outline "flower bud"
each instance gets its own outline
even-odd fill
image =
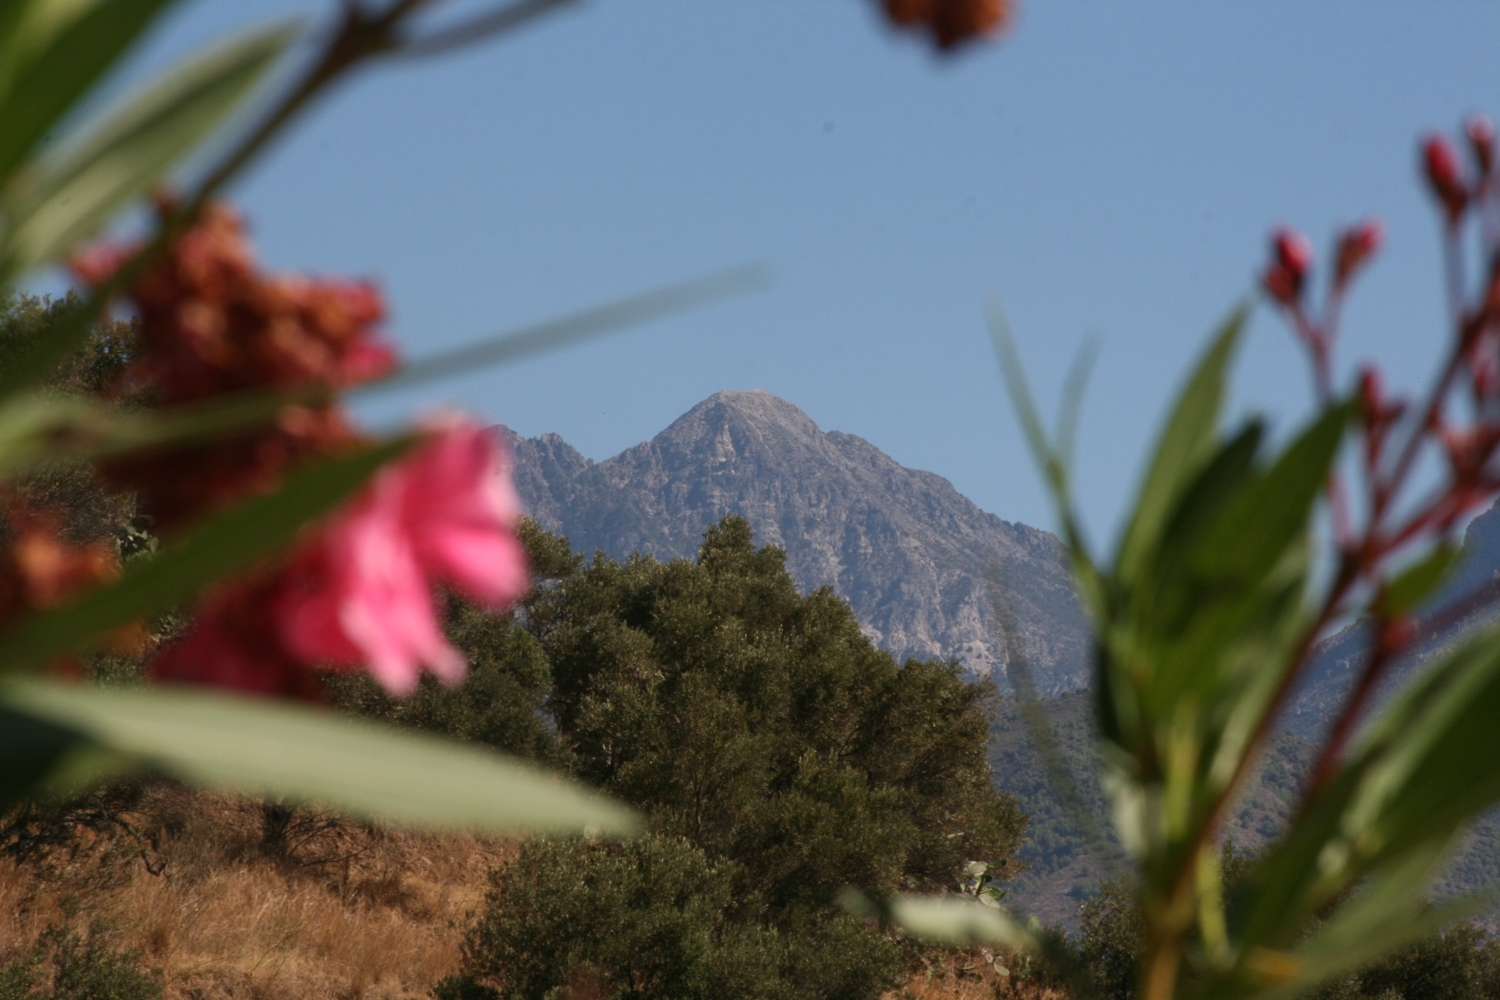
[[[929,32],[940,49],[949,50],[969,41],[1001,31],[1006,27],[1013,13],[1013,0],[880,0],[889,22],[898,27],[924,29]]]
[[[1432,136],[1425,143],[1423,149],[1423,166],[1428,185],[1436,197],[1442,202],[1450,223],[1456,223],[1462,215],[1468,200],[1468,194],[1462,178],[1458,158],[1451,144],[1440,136]]]
[[[1273,300],[1284,306],[1290,307],[1300,299],[1311,267],[1312,252],[1309,242],[1298,233],[1288,228],[1281,228],[1274,232],[1272,238],[1272,260],[1262,279],[1264,289]]]
[[[1466,135],[1481,176],[1488,176],[1494,168],[1496,149],[1496,132],[1494,124],[1485,116],[1477,115],[1470,118],[1466,124]]]
[[[1335,287],[1341,290],[1381,247],[1384,237],[1383,227],[1379,221],[1371,219],[1343,231],[1338,241],[1335,270]]]

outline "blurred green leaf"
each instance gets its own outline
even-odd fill
[[[1312,798],[1293,827],[1257,870],[1255,899],[1244,925],[1244,941],[1253,944],[1285,937],[1309,916],[1366,878],[1372,886],[1395,884],[1415,871],[1435,871],[1433,858],[1446,854],[1452,837],[1500,800],[1500,775],[1493,766],[1493,722],[1500,714],[1500,646],[1493,631],[1448,654],[1399,695],[1362,736],[1349,762]],[[1399,898],[1403,893],[1392,889],[1379,899]]]
[[[167,170],[218,128],[249,94],[297,34],[294,26],[280,25],[248,34],[181,65],[112,112],[81,139],[44,160],[35,176],[7,191],[5,209],[12,222],[4,246],[0,246],[0,282],[29,268],[56,260],[107,223],[116,210],[160,181]]]
[[[1400,696],[1362,742],[1361,757],[1371,759],[1370,772],[1345,820],[1356,853],[1370,865],[1416,848],[1467,823],[1500,800],[1500,770],[1494,766],[1495,719],[1500,718],[1500,645],[1492,629],[1427,667],[1423,677]]]
[[[1415,612],[1442,584],[1461,559],[1462,553],[1458,547],[1446,543],[1438,546],[1426,556],[1409,566],[1387,583],[1382,600],[1382,610],[1391,618]]]
[[[40,666],[63,654],[88,646],[110,631],[187,600],[214,581],[246,569],[282,549],[309,522],[329,512],[353,495],[380,466],[405,451],[412,442],[404,437],[358,453],[320,462],[291,476],[279,492],[249,500],[206,519],[181,538],[161,548],[154,556],[133,561],[120,579],[56,609],[32,615],[0,635],[0,673]]]
[[[140,36],[175,0],[109,0],[105,2],[50,4],[54,8],[65,6],[73,16],[57,26],[41,44],[11,65],[4,87],[0,87],[0,187],[55,125],[80,101]]]
[[[1090,551],[1072,498],[1070,476],[1065,451],[1069,450],[1091,357],[1086,354],[1080,357],[1071,374],[1062,405],[1062,432],[1064,436],[1064,451],[1056,450],[1050,442],[1026,378],[1024,368],[1004,314],[995,306],[988,311],[991,334],[1007,389],[1033,458],[1043,473],[1071,559],[1073,572],[1085,605],[1097,616],[1103,612],[1103,584]]]
[[[1290,546],[1310,530],[1313,509],[1326,484],[1354,407],[1346,403],[1328,408],[1303,430],[1266,472],[1246,488],[1238,490],[1232,503],[1224,509],[1212,531],[1193,549],[1194,571],[1205,580],[1257,581],[1281,560]]]
[[[32,719],[30,741],[44,753],[51,751],[58,732],[68,732],[81,748],[95,747],[117,760],[162,772],[203,787],[316,802],[367,818],[406,826],[506,834],[540,831],[592,831],[622,835],[636,829],[637,820],[626,808],[533,766],[469,745],[375,724],[303,706],[185,689],[143,687],[116,689],[36,681],[13,681],[0,686],[0,703],[10,720]],[[0,741],[9,762],[14,738],[9,723]]]
[[[1160,539],[1167,517],[1187,483],[1195,476],[1217,433],[1225,394],[1228,369],[1249,314],[1249,305],[1242,305],[1224,322],[1177,399],[1160,435],[1137,497],[1132,518],[1120,542],[1114,573],[1129,587],[1140,565]]]
[[[1288,956],[1292,982],[1254,993],[1256,1000],[1293,1000],[1307,995],[1310,988],[1344,974],[1352,972],[1377,960],[1434,936],[1458,923],[1480,916],[1495,907],[1497,894],[1487,893],[1432,905],[1422,905],[1420,896],[1415,904],[1394,905],[1372,914],[1374,922],[1343,926],[1337,919],[1317,934],[1302,948]]]
[[[0,97],[8,93],[16,76],[31,65],[40,51],[83,12],[93,6],[99,0],[8,0],[0,6]]]
[[[1030,931],[997,905],[989,905],[968,897],[904,894],[875,899],[853,890],[847,890],[839,896],[840,905],[849,912],[868,919],[877,919],[924,941],[961,947],[981,945],[997,945],[1016,951],[1030,951],[1036,949],[1036,940]]]

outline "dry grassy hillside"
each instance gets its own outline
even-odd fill
[[[147,789],[127,804],[70,816],[63,823],[35,824],[24,843],[12,836],[7,847],[26,853],[0,861],[0,911],[12,916],[0,926],[0,962],[29,950],[46,928],[58,926],[93,935],[112,949],[140,952],[141,964],[162,974],[167,1000],[266,1000],[295,997],[338,998],[342,1000],[414,1000],[428,997],[434,984],[458,968],[464,931],[482,899],[488,871],[515,856],[516,844],[469,837],[396,833],[314,813],[293,814],[281,856],[266,849],[264,808],[256,802],[160,786]],[[1046,1000],[1047,992],[1008,987],[975,956],[956,956],[912,975],[906,988],[890,996],[925,1000],[977,1000],[1001,996]],[[582,988],[574,1000],[592,1000],[593,992]]]

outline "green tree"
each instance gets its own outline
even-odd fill
[[[899,948],[847,916],[835,916],[789,934],[759,919],[732,888],[737,880],[732,862],[715,860],[682,838],[655,835],[624,843],[540,840],[527,843],[518,859],[493,875],[482,914],[465,939],[463,971],[437,989],[442,1000],[544,1000],[570,989],[591,996],[636,1000],[669,996],[678,1000],[717,1000],[727,997],[767,1000],[874,997],[893,984],[903,964]]]
[[[134,525],[135,500],[105,487],[92,467],[80,461],[57,461],[44,464],[20,480],[7,484],[16,498],[37,509],[60,516],[65,536],[74,542],[117,541],[127,554],[144,543],[138,525]],[[118,396],[122,381],[134,353],[135,325],[121,321],[107,320],[95,324],[79,353],[71,354],[47,382],[47,390],[58,393]],[[28,346],[49,335],[64,313],[78,304],[73,294],[60,298],[18,294],[0,297],[0,371],[5,371]],[[0,538],[4,538],[4,510],[0,507]]]
[[[966,860],[985,860],[1003,866],[1012,858],[1025,820],[1015,802],[994,790],[986,756],[992,687],[965,681],[954,664],[911,662],[903,666],[871,645],[847,604],[827,590],[800,595],[777,548],[755,548],[747,522],[731,517],[708,531],[697,560],[663,564],[639,556],[620,564],[601,557],[533,598],[526,615],[551,664],[554,687],[550,702],[560,733],[570,742],[580,775],[649,812],[659,827],[739,865],[747,885],[779,911],[823,903],[845,884],[880,890],[950,887]]]

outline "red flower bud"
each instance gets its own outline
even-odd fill
[[[1466,134],[1481,176],[1487,176],[1494,169],[1496,149],[1496,132],[1494,124],[1487,118],[1481,115],[1477,115],[1470,118],[1466,124]]]
[[[1272,260],[1262,279],[1263,288],[1273,300],[1284,306],[1290,307],[1300,299],[1311,266],[1312,250],[1306,239],[1294,230],[1282,227],[1272,234]]]
[[[1448,141],[1440,136],[1433,136],[1426,141],[1423,148],[1423,163],[1425,175],[1432,192],[1443,204],[1450,223],[1455,223],[1462,215],[1468,200],[1468,194],[1462,178],[1457,155]]]
[[[1350,228],[1341,233],[1337,248],[1335,272],[1335,287],[1342,289],[1379,249],[1384,239],[1383,227],[1379,221],[1371,219]]]
[[[882,5],[889,21],[899,27],[926,28],[940,49],[948,50],[974,39],[999,32],[1006,27],[1013,13],[1013,0],[882,0]]]

